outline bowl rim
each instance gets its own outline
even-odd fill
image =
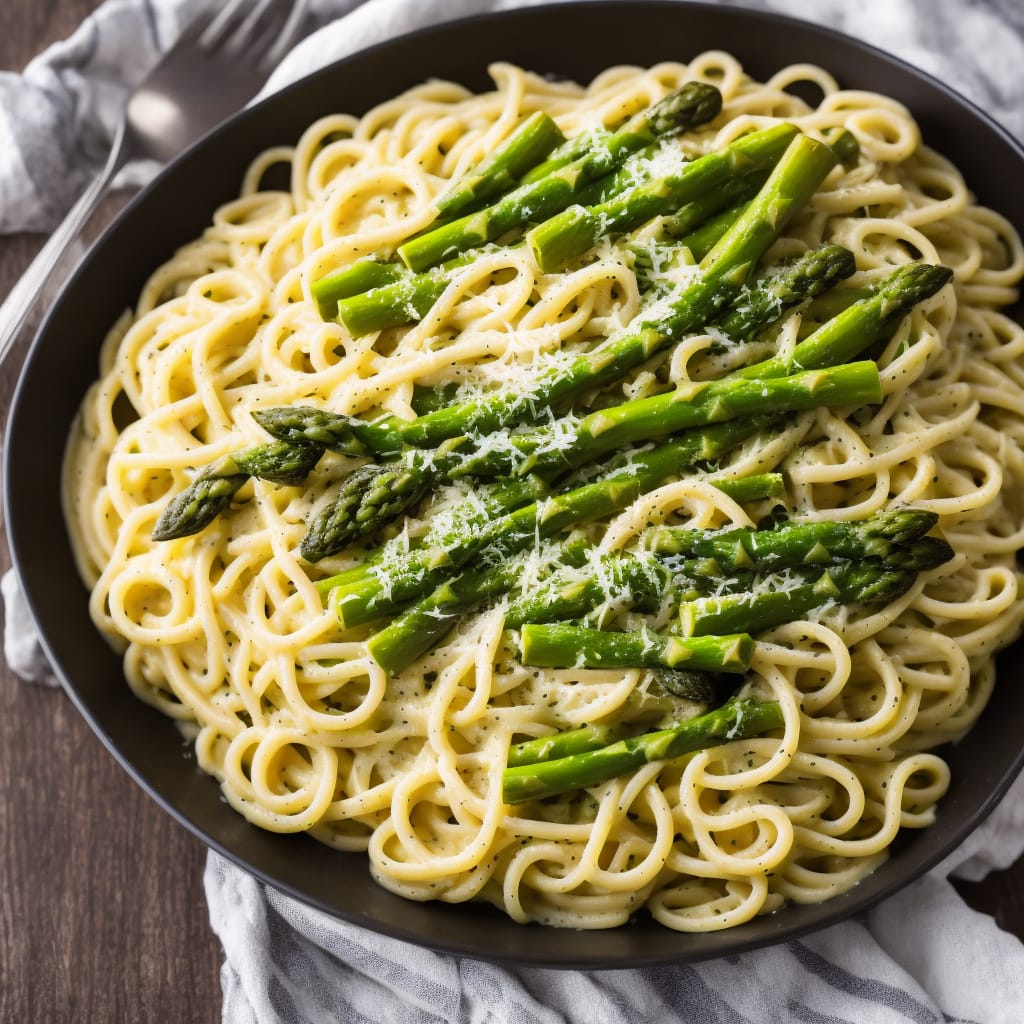
[[[831,28],[776,12],[670,0],[574,0],[565,2],[478,13],[413,30],[372,45],[315,70],[233,115],[172,161],[120,213],[88,250],[35,336],[11,402],[9,422],[18,421],[33,368],[43,356],[56,312],[74,291],[86,267],[103,260],[106,248],[119,225],[135,216],[150,194],[174,178],[179,168],[198,158],[218,141],[258,121],[266,111],[338,73],[338,69],[407,46],[486,24],[545,18],[558,11],[614,11],[643,9],[701,14],[737,24],[785,25],[802,34],[872,56],[943,95],[1007,144],[1024,166],[1024,146],[986,111],[933,76],[890,53]],[[189,817],[144,769],[125,754],[75,681],[40,605],[40,582],[23,555],[23,533],[30,528],[29,518],[21,512],[16,474],[11,468],[12,431],[7,430],[4,441],[4,503],[8,511],[8,536],[11,556],[46,653],[66,693],[104,745],[138,785],[169,814],[213,850],[268,885],[328,915],[419,946],[494,962],[571,969],[620,969],[624,964],[611,956],[571,955],[553,960],[548,950],[530,945],[498,951],[484,950],[441,929],[424,935],[420,929],[384,924],[359,912],[339,909],[252,861]],[[754,921],[760,928],[748,937],[742,925],[725,932],[700,934],[710,952],[670,950],[662,954],[641,953],[631,957],[627,967],[641,967],[673,962],[695,962],[794,939],[863,912],[922,876],[956,848],[993,810],[1024,765],[1024,747],[987,790],[987,797],[945,837],[922,851],[920,842],[910,873],[879,884],[869,884],[871,877],[846,893],[816,906],[794,925],[785,917],[789,908]],[[545,926],[515,925],[525,934]],[[708,941],[713,936],[734,938],[734,942]],[[680,934],[662,928],[666,941]],[[570,937],[581,933],[544,928]],[[680,60],[692,51],[683,43]],[[121,679],[122,696],[129,694]]]

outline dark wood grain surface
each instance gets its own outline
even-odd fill
[[[220,1019],[220,947],[210,928],[202,884],[205,848],[142,793],[109,755],[62,692],[20,682],[5,665],[0,665],[0,1022],[24,1024],[111,1024],[115,1022],[211,1024]],[[0,69],[17,70],[48,44],[69,35],[100,0],[0,0]],[[42,237],[0,237],[0,297],[6,294],[42,243]],[[0,375],[0,402],[9,401],[14,370],[6,367]],[[0,558],[4,570],[10,561],[5,547]]]
[[[97,740],[61,692],[25,684],[0,663],[0,1022],[211,1022],[220,1018],[219,947],[210,927],[201,883],[205,849],[138,790]],[[2,0],[0,7],[0,68],[18,70],[47,44],[68,35],[99,0]],[[1024,939],[1024,858],[1010,869],[959,888],[972,907],[994,915],[1001,926]],[[41,244],[39,236],[0,237],[0,296],[4,296]],[[13,385],[11,367],[0,373],[0,402],[7,402]],[[7,569],[7,549],[0,552],[0,568]]]

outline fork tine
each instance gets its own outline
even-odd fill
[[[252,40],[249,48],[253,58],[261,68],[272,68],[277,64],[292,46],[295,40],[301,33],[307,14],[307,0],[292,0],[291,8],[288,12],[282,24],[280,17],[263,29],[261,33]]]
[[[234,37],[239,28],[252,16],[251,12],[254,2],[258,8],[266,0],[229,0],[217,13],[201,36],[200,45],[208,51],[215,50]]]
[[[187,45],[197,41],[207,30],[222,11],[216,3],[208,3],[205,7],[198,11],[194,17],[184,25],[173,45],[183,44]]]
[[[295,16],[303,13],[304,3],[293,2],[293,0],[258,0],[256,6],[236,31],[231,39],[226,41],[225,48],[233,54],[239,54],[244,51],[257,60],[266,50],[273,49],[277,38],[283,38],[283,31],[290,23],[295,24]]]

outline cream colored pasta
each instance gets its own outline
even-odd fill
[[[357,118],[338,115],[313,123],[295,145],[258,156],[237,199],[218,209],[208,230],[154,273],[134,310],[110,333],[68,451],[65,485],[67,517],[97,627],[121,650],[131,690],[179,721],[231,805],[253,823],[278,832],[306,832],[342,850],[363,850],[379,883],[411,899],[488,900],[517,920],[592,929],[620,925],[643,906],[667,927],[690,932],[726,928],[793,902],[817,902],[849,888],[878,865],[899,829],[928,826],[950,778],[936,747],[971,728],[994,685],[993,655],[1019,635],[1024,609],[1015,554],[1024,541],[1024,330],[1004,314],[1024,273],[1024,248],[1001,216],[977,206],[955,167],[922,146],[914,120],[898,102],[864,91],[843,91],[825,70],[801,64],[758,84],[725,52],[708,52],[686,64],[610,68],[584,88],[495,64],[493,92],[474,96],[454,84],[432,81]],[[391,679],[366,654],[367,629],[342,631],[313,582],[354,564],[356,553],[308,566],[298,553],[306,522],[357,462],[328,454],[302,488],[248,482],[229,511],[197,536],[157,544],[149,536],[167,500],[217,457],[267,440],[249,412],[295,402],[352,414],[412,416],[413,384],[489,384],[528,374],[625,326],[642,306],[636,276],[613,246],[600,247],[562,274],[541,275],[526,248],[491,249],[456,275],[423,322],[356,339],[318,314],[309,283],[365,255],[386,256],[431,219],[431,199],[495,147],[527,113],[545,109],[569,135],[617,122],[694,77],[719,85],[726,101],[720,117],[679,144],[691,158],[784,118],[814,136],[843,125],[859,139],[862,157],[853,169],[838,168],[767,256],[770,263],[829,238],[854,250],[860,286],[915,258],[951,266],[956,280],[906,318],[879,358],[885,401],[872,409],[804,412],[775,434],[745,445],[718,476],[781,468],[791,514],[810,520],[858,520],[897,503],[932,510],[957,555],[884,609],[836,609],[759,635],[749,689],[780,701],[786,725],[773,736],[727,743],[543,804],[503,805],[500,781],[510,741],[616,717],[628,719],[656,698],[643,670],[532,670],[519,664],[498,604],[472,617],[409,669]],[[712,485],[715,473],[666,484],[590,534],[603,550],[630,549],[651,521],[713,528],[751,524],[767,507],[738,504]],[[700,333],[622,385],[629,397],[715,375],[729,367]],[[465,485],[444,487],[404,529],[411,539],[472,495]],[[291,170],[289,191],[261,190],[263,179],[281,163]],[[801,328],[799,313],[780,326],[773,345],[792,348]],[[795,96],[793,86],[821,93],[815,108]],[[675,699],[667,713],[686,716],[699,710]],[[611,609],[612,624],[635,621],[632,613]],[[727,357],[750,362],[757,347]]]

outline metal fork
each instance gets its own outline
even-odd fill
[[[152,159],[164,163],[244,104],[259,90],[275,65],[302,31],[307,0],[230,0],[225,6],[215,3],[198,15],[128,98],[106,165],[67,215],[0,307],[0,364],[5,360],[31,313],[41,311],[47,282],[62,263],[67,249],[87,223],[117,172],[131,160]]]

